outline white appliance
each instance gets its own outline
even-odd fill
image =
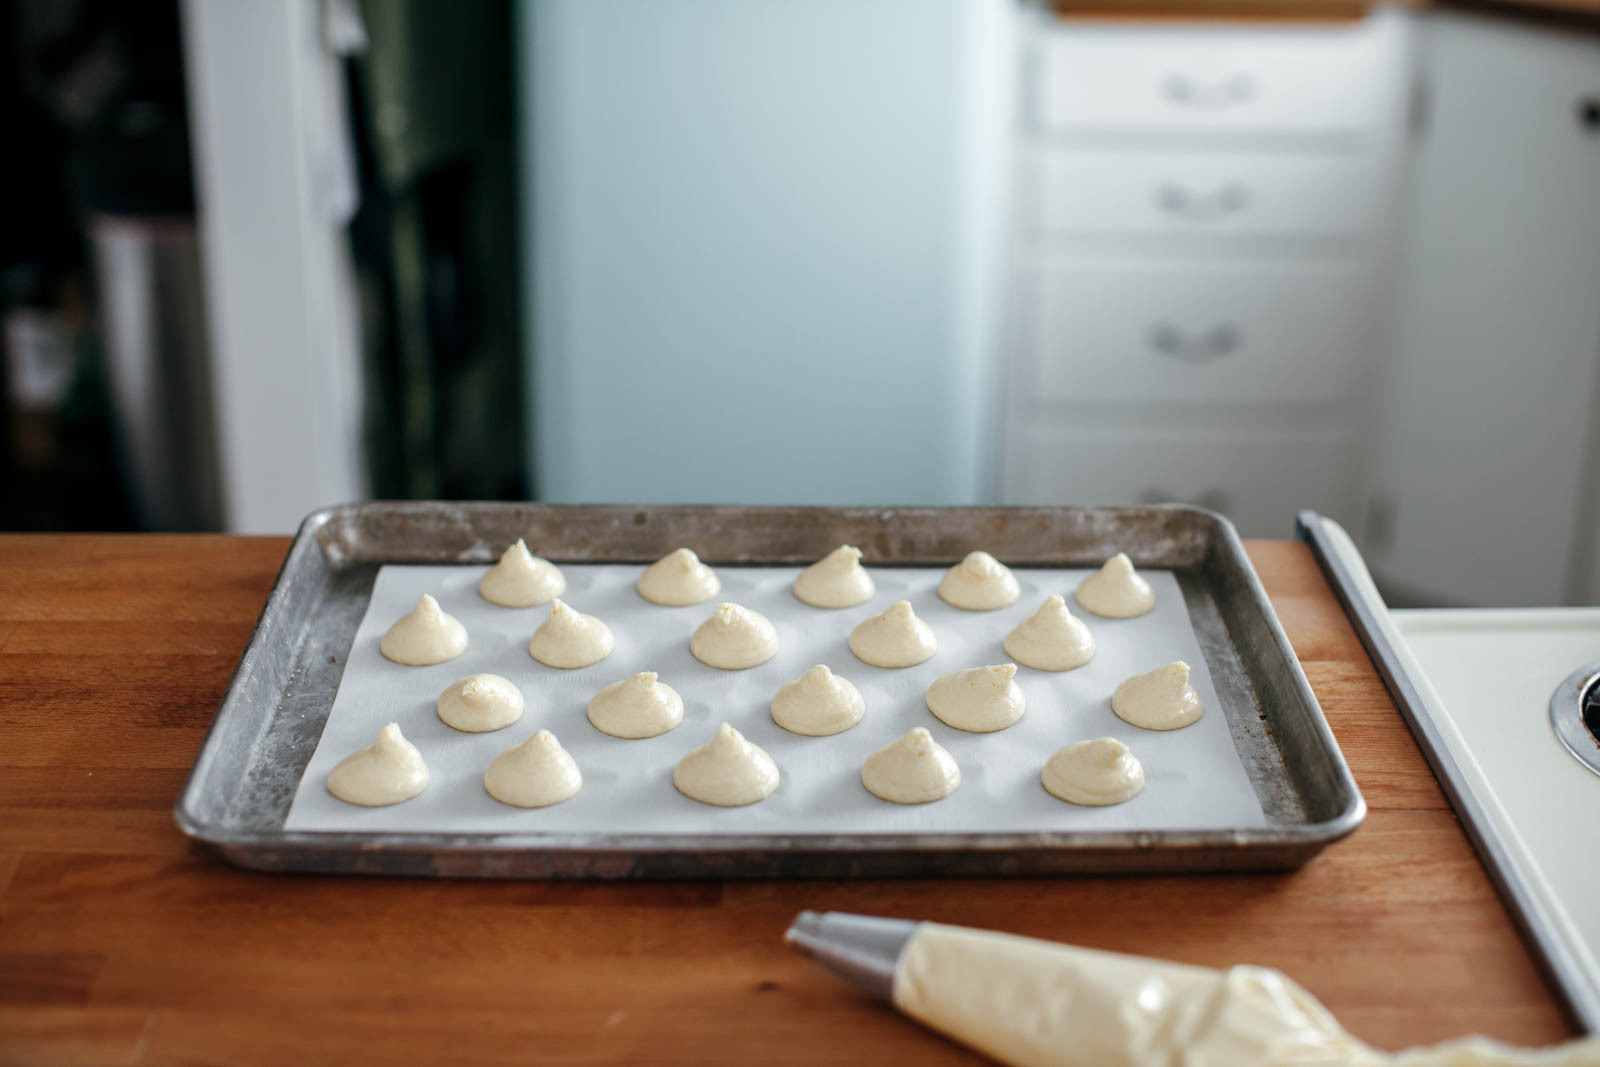
[[[536,496],[549,501],[852,504],[974,504],[988,501],[994,479],[993,410],[998,388],[1008,155],[1015,93],[1014,0],[527,0],[518,10],[519,121],[523,128],[525,311],[532,352],[528,411]]]
[[[1584,721],[1582,701],[1600,702],[1600,608],[1390,610],[1384,604],[1356,547],[1340,526],[1313,513],[1301,513],[1301,527],[1502,894],[1575,1019],[1590,1032],[1600,1032],[1600,817],[1600,709]]]

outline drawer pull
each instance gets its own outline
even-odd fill
[[[1242,344],[1242,337],[1237,327],[1228,323],[1219,324],[1206,331],[1189,333],[1170,323],[1158,322],[1151,327],[1148,337],[1150,346],[1162,355],[1188,363],[1204,363],[1222,358],[1238,350]]]
[[[1195,222],[1214,222],[1235,214],[1245,209],[1249,202],[1248,189],[1236,182],[1230,182],[1208,193],[1190,189],[1173,182],[1165,182],[1158,188],[1156,199],[1158,206],[1167,213]]]
[[[1248,75],[1241,73],[1208,83],[1184,74],[1174,72],[1166,76],[1162,83],[1163,93],[1169,101],[1195,110],[1218,111],[1248,102],[1255,96],[1255,83]]]

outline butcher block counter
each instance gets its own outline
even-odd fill
[[[975,1056],[904,1019],[782,946],[781,933],[800,909],[829,909],[963,924],[1218,967],[1244,962],[1277,967],[1305,985],[1357,1035],[1389,1049],[1475,1032],[1527,1045],[1561,1041],[1571,1033],[1418,750],[1305,546],[1254,541],[1248,548],[1371,809],[1362,828],[1296,873],[1047,879],[628,883],[457,882],[270,875],[237,870],[188,842],[172,821],[172,807],[288,545],[288,538],[112,536],[0,536],[0,1063],[569,1062],[975,1062]]]

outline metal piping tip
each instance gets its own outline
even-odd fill
[[[798,914],[784,935],[785,942],[845,979],[884,999],[892,1000],[894,979],[900,954],[919,924],[907,920],[889,919],[844,913],[804,911]]]

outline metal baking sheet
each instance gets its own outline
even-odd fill
[[[1017,509],[638,508],[424,503],[355,505],[318,512],[305,520],[176,808],[181,827],[237,863],[263,869],[502,877],[615,877],[985,875],[1128,871],[1295,867],[1359,825],[1365,806],[1231,525],[1209,512],[1185,507]],[[875,570],[896,566],[948,566],[979,545],[1015,567],[1093,567],[1120,549],[1142,566],[1170,570],[1180,589],[1227,727],[1266,820],[1209,829],[1102,829],[881,833],[645,833],[633,831],[462,833],[307,832],[285,830],[284,819],[322,731],[380,566],[391,563],[484,565],[518,535],[557,562],[643,563],[687,542],[713,564],[805,565],[843,541],[861,546]]]

